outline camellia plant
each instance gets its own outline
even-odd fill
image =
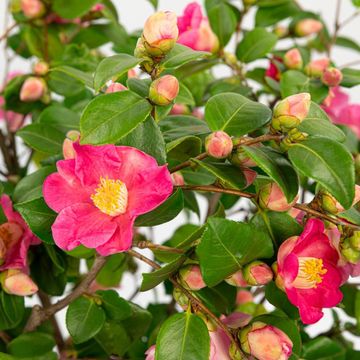
[[[255,359],[262,360],[310,359],[357,360],[360,356],[354,345],[360,335],[360,291],[354,278],[360,275],[360,159],[360,105],[351,104],[344,88],[360,86],[360,70],[333,62],[333,48],[343,47],[359,52],[360,46],[355,40],[342,36],[342,29],[360,14],[360,1],[353,0],[354,14],[341,14],[341,0],[337,0],[335,29],[328,29],[322,18],[291,0],[206,0],[204,9],[196,1],[185,6],[182,14],[157,9],[157,0],[150,1],[156,11],[132,34],[119,23],[117,10],[111,0],[11,0],[8,5],[9,26],[0,38],[5,45],[5,82],[1,92],[1,116],[0,147],[2,154],[0,212],[0,360],[32,359],[223,360]],[[136,304],[137,295],[161,286],[167,295],[143,308]],[[176,218],[165,242],[155,238],[152,228]],[[13,71],[12,60],[19,57],[31,64],[32,72]],[[326,316],[328,326],[318,326],[316,338],[308,328]],[[128,298],[119,296],[118,288],[137,288]],[[244,19],[255,15],[254,28],[243,27]],[[66,321],[55,315],[65,309]]]

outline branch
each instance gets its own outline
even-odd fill
[[[97,256],[92,267],[80,284],[67,296],[65,298],[50,306],[45,308],[43,308],[37,305],[33,307],[33,309],[28,321],[24,329],[24,332],[30,332],[35,330],[40,324],[48,319],[56,313],[64,308],[68,305],[73,301],[78,298],[86,292],[87,292],[88,288],[107,261],[107,258],[102,256]]]
[[[147,248],[151,250],[156,250],[170,252],[180,254],[184,254],[185,252],[184,250],[167,246],[155,244],[153,242],[149,241],[136,241],[138,242],[133,242],[133,246],[134,246],[140,249],[144,249]]]
[[[15,23],[13,24],[7,28],[4,32],[0,37],[0,42],[7,38],[9,34],[17,25],[17,23]]]

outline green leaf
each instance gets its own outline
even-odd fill
[[[79,122],[80,118],[79,114],[65,107],[58,105],[51,105],[46,108],[41,113],[38,119],[39,123],[47,126],[51,126],[61,132],[66,133],[71,130],[79,130]]]
[[[172,316],[165,321],[161,327],[157,338],[155,360],[208,360],[210,351],[210,340],[208,331],[206,325],[200,318],[193,314],[187,312],[185,313],[177,314]]]
[[[181,189],[176,189],[174,193],[163,203],[158,207],[150,212],[142,215],[137,218],[135,222],[135,226],[153,226],[161,224],[169,221],[176,217],[180,212],[183,208],[184,204],[183,195]]]
[[[148,0],[153,6],[155,11],[156,9],[157,11],[158,5],[158,0]]]
[[[241,136],[251,132],[260,128],[270,121],[271,117],[271,110],[266,106],[256,102],[252,101],[241,95],[233,93],[223,93],[213,96],[207,103],[205,109],[205,119],[209,127],[213,131],[222,130],[233,136]]]
[[[354,208],[351,208],[338,214],[338,217],[346,220],[349,221],[349,222],[360,226],[360,212]]]
[[[289,158],[293,165],[298,169],[300,173],[317,181],[335,197],[345,209],[351,207],[354,196],[355,179],[354,178],[354,166],[352,156],[343,145],[332,140],[324,138],[311,138],[300,143],[292,145],[288,152]]]
[[[114,290],[101,290],[96,292],[100,297],[102,302],[101,305],[104,310],[106,314],[107,318],[118,321],[124,320],[132,315],[132,309],[128,302],[118,295],[118,293]]]
[[[182,83],[180,83],[179,93],[176,99],[175,100],[176,103],[183,104],[191,106],[195,106],[195,101],[193,96],[189,89]]]
[[[77,80],[83,84],[90,88],[93,88],[93,82],[92,75],[90,74],[75,68],[69,66],[63,65],[65,66],[60,66],[52,69],[51,72],[59,72],[63,74],[65,74]]]
[[[343,70],[342,68],[343,79],[341,83],[341,86],[347,87],[351,87],[356,86],[360,84],[360,70],[358,69],[344,68]]]
[[[284,155],[268,147],[259,147],[259,148],[247,146],[243,146],[244,151],[250,158],[254,160],[259,167],[277,183],[284,193],[288,201],[291,203],[298,193],[298,176],[289,162]]]
[[[275,34],[267,32],[264,28],[256,28],[248,32],[247,32],[242,40],[238,45],[236,50],[236,54],[239,60],[244,63],[248,63],[261,58],[265,57],[274,47],[277,41],[277,37]]]
[[[105,320],[105,313],[103,309],[97,305],[94,301],[89,299],[85,297],[81,297],[70,303],[66,313],[66,325],[69,332],[72,338],[75,343],[81,343],[86,341],[94,337],[101,329],[104,324]]]
[[[51,226],[55,220],[57,214],[48,207],[45,202],[42,197],[38,198],[24,202],[19,203],[15,205],[15,209],[20,213],[34,234],[46,243],[53,243],[52,233],[51,230]]]
[[[56,344],[52,336],[48,334],[39,332],[28,333],[22,334],[13,340],[8,344],[8,349],[9,353],[15,356],[25,358],[39,356],[44,355],[52,351]]]
[[[206,52],[200,51],[195,51],[188,47],[180,44],[176,44],[172,50],[168,53],[162,65],[166,69],[173,68],[171,69],[176,69],[183,65],[192,61],[198,60],[203,58],[211,54]]]
[[[24,297],[13,295],[8,294],[1,290],[0,295],[0,330],[4,330],[11,329],[19,325],[25,314]]]
[[[255,259],[272,257],[273,252],[273,248],[271,239],[267,233],[250,224],[244,223],[239,223],[225,219],[215,218],[208,219],[208,226],[202,236],[201,241],[197,248],[196,252],[199,258],[202,273],[204,280],[208,286],[215,286],[224,279],[237,271],[244,265]]]
[[[256,26],[267,27],[275,24],[282,20],[297,14],[300,10],[298,5],[292,1],[287,1],[282,4],[278,2],[274,3],[279,6],[263,7],[259,8],[256,14],[255,18],[255,22]]]
[[[117,287],[121,281],[123,274],[127,269],[127,256],[123,253],[119,253],[108,256],[105,264],[100,271],[96,277],[96,282],[101,285],[107,288],[113,287]]]
[[[179,256],[178,258],[166,265],[161,268],[150,273],[143,273],[143,280],[141,286],[141,291],[147,291],[155,287],[164,281],[177,272],[177,271],[187,258],[186,256]]]
[[[360,0],[352,0],[352,2],[356,7],[360,7]]]
[[[168,159],[175,160],[179,163],[183,162],[187,160],[192,157],[197,156],[201,151],[202,144],[201,139],[195,136],[184,136],[184,137],[176,139],[170,142],[166,146],[166,148]]]
[[[55,128],[51,126],[43,124],[31,124],[26,126],[18,131],[17,134],[19,136],[25,141],[25,143],[36,150],[47,154],[54,155],[58,154],[62,152],[62,147],[63,141],[65,137],[63,133],[59,131]]]
[[[73,0],[69,2],[66,0],[54,0],[52,5],[54,10],[57,14],[63,18],[68,19],[74,19],[83,15],[87,13],[91,8],[94,5],[99,1],[95,0]]]
[[[105,83],[111,79],[115,80],[139,64],[141,60],[127,54],[118,54],[106,58],[101,61],[98,66],[95,72],[94,79],[94,90],[98,91],[107,84]]]
[[[303,345],[303,358],[310,360],[345,360],[345,349],[337,341],[327,338],[323,336],[320,336]]]
[[[113,143],[118,141],[134,129],[147,118],[151,110],[151,106],[148,101],[142,98],[130,91],[123,91],[104,95],[100,95],[90,102],[83,112],[80,122],[80,127],[82,135],[81,141],[86,144],[101,145],[99,144]]]
[[[358,52],[360,52],[360,46],[356,42],[351,39],[346,37],[338,36],[335,43],[338,47],[339,46],[354,50]],[[359,2],[360,5],[360,1],[358,0]]]

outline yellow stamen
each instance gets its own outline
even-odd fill
[[[323,275],[327,274],[327,269],[324,268],[322,259],[315,258],[309,257],[299,257],[299,267],[298,274],[296,278],[293,283],[293,286],[297,288],[307,289],[314,288],[323,281]]]
[[[104,213],[111,216],[117,216],[126,212],[127,205],[128,201],[128,194],[126,186],[122,181],[116,180],[100,177],[100,182],[98,186],[95,191],[95,194],[91,195],[91,198],[94,203],[94,205]]]

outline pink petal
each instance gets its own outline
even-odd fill
[[[59,214],[52,226],[53,237],[57,245],[64,250],[71,250],[81,244],[90,248],[96,248],[108,241],[109,241],[114,234],[118,226],[111,216],[104,214],[93,205],[83,203],[81,204],[77,204],[64,208]]]
[[[283,266],[279,272],[279,273],[283,279],[286,287],[292,283],[296,278],[298,274],[299,268],[299,262],[297,257],[295,254],[291,253],[285,258]]]
[[[199,34],[197,29],[192,29],[183,33],[179,36],[178,43],[191,48],[195,50],[198,39],[198,34]]]
[[[293,250],[299,237],[297,236],[293,236],[289,238],[282,243],[278,251],[277,260],[279,268],[282,268],[285,259]]]
[[[322,309],[314,307],[308,306],[302,306],[302,304],[299,308],[300,317],[303,323],[306,324],[313,324],[317,322],[322,318],[324,314],[323,315]]]

